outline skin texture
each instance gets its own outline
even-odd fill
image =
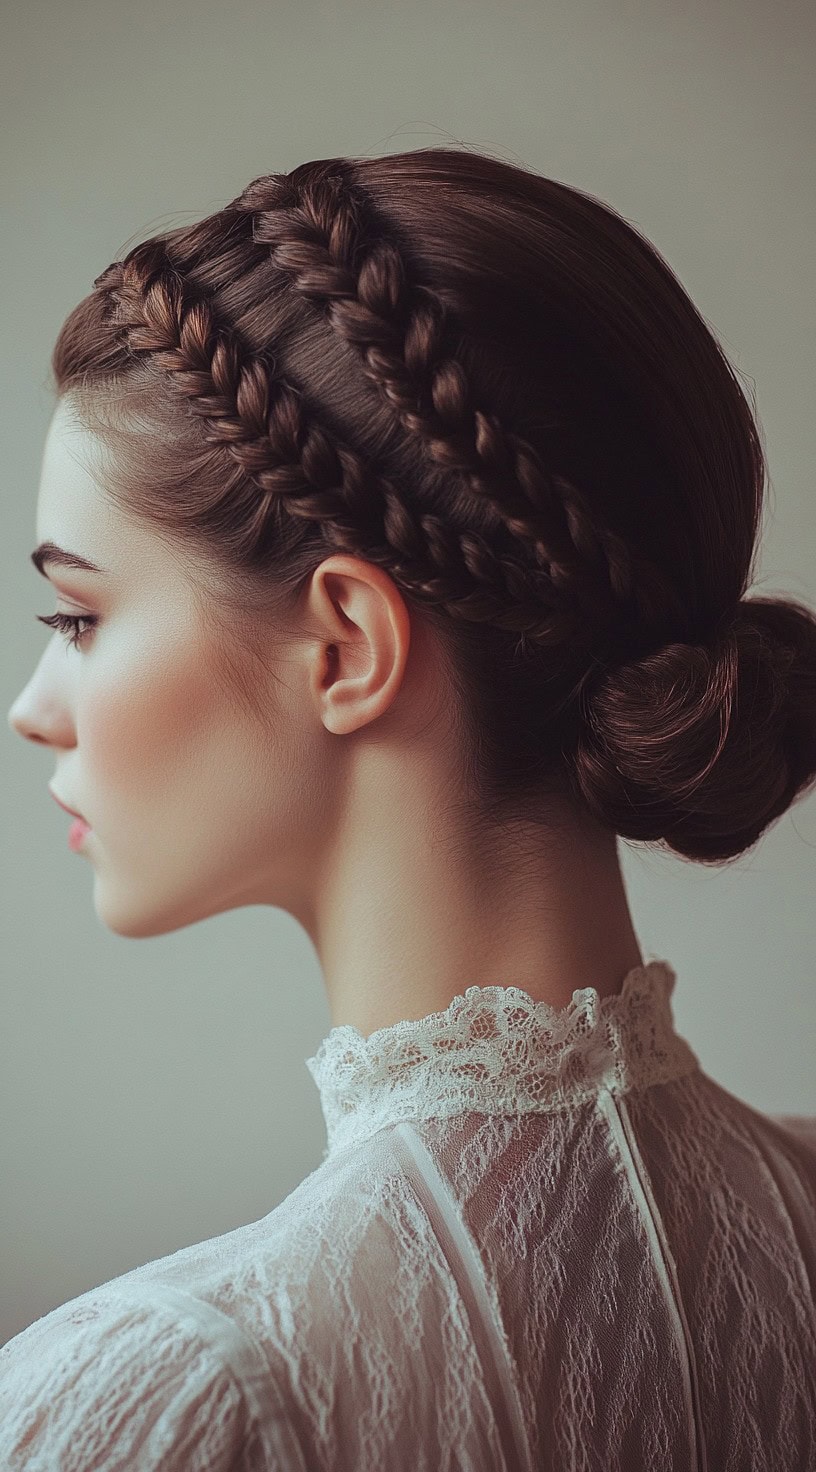
[[[56,631],[7,716],[12,730],[53,753],[52,789],[93,826],[80,855],[94,870],[97,917],[113,932],[131,938],[161,935],[241,905],[277,905],[297,918],[313,941],[323,973],[333,1025],[349,1022],[363,1033],[442,1009],[470,985],[520,985],[538,1000],[565,1007],[576,987],[595,986],[603,997],[619,991],[625,972],[643,962],[629,910],[615,836],[570,809],[547,808],[547,823],[490,834],[478,851],[463,838],[461,777],[448,717],[449,686],[438,646],[387,573],[359,557],[332,553],[317,568],[287,629],[271,627],[261,688],[263,719],[243,709],[218,674],[217,650],[200,600],[217,599],[217,584],[185,550],[123,515],[105,494],[91,437],[60,401],[45,437],[35,533],[103,566],[105,574],[47,567],[56,601],[51,609],[98,616],[99,624],[76,650]]]

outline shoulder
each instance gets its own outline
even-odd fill
[[[770,1123],[774,1128],[777,1140],[784,1142],[784,1147],[788,1155],[808,1182],[816,1205],[816,1116],[796,1115],[780,1115],[768,1116]]]
[[[330,1260],[340,1273],[345,1263],[372,1249],[371,1221],[389,1219],[406,1189],[402,1170],[384,1132],[356,1147],[337,1152],[307,1175],[265,1216],[130,1270],[107,1287],[131,1287],[150,1295],[156,1287],[178,1287],[213,1306],[252,1336],[262,1340],[268,1327],[267,1308],[281,1296],[290,1304],[292,1293],[307,1292],[315,1274],[322,1277]],[[260,1307],[262,1319],[254,1317]]]
[[[212,1472],[234,1466],[252,1432],[252,1412],[234,1330],[209,1323],[180,1297],[119,1290],[115,1282],[75,1298],[34,1322],[0,1349],[0,1463],[6,1472],[46,1472],[129,1466],[173,1472],[192,1465],[206,1466]]]
[[[772,1121],[803,1144],[809,1150],[816,1151],[816,1115],[799,1115],[775,1114],[768,1116]]]
[[[82,1472],[134,1466],[144,1472],[187,1472],[194,1465],[216,1472],[244,1464],[257,1446],[262,1467],[295,1469],[305,1465],[293,1427],[293,1412],[308,1418],[308,1404],[300,1404],[305,1356],[325,1363],[348,1318],[352,1271],[359,1292],[359,1258],[371,1260],[371,1199],[384,1206],[382,1184],[396,1166],[386,1150],[363,1151],[324,1162],[262,1219],[146,1263],[53,1309],[0,1348],[0,1468],[7,1472]],[[389,1255],[389,1275],[400,1266],[395,1240]]]
[[[255,1463],[251,1450],[257,1446],[260,1467],[293,1471],[310,1465],[316,1405],[336,1405],[350,1436],[360,1379],[374,1373],[387,1346],[380,1344],[395,1282],[411,1282],[411,1304],[426,1294],[432,1315],[444,1314],[443,1273],[426,1222],[384,1131],[358,1148],[336,1153],[309,1175],[265,1217],[143,1265],[57,1308],[25,1329],[0,1350],[0,1467],[6,1472],[83,1472],[133,1466],[141,1472],[180,1472],[199,1465],[211,1472]],[[398,1383],[408,1347],[395,1322],[391,1351]],[[360,1355],[361,1335],[376,1361]]]

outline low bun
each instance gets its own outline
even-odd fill
[[[682,857],[705,863],[719,863],[737,856],[753,846],[767,828],[816,782],[816,615],[791,598],[762,598],[740,603],[732,620],[718,630],[710,644],[671,643],[647,656],[606,670],[582,695],[582,719],[569,777],[577,795],[599,820],[625,838],[642,841],[660,840]]]

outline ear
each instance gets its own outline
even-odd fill
[[[349,554],[331,554],[312,574],[306,605],[311,630],[319,630],[319,655],[312,676],[312,691],[327,730],[343,735],[377,719],[387,711],[402,686],[411,639],[411,619],[405,600],[390,575],[372,563]]]

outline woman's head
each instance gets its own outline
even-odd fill
[[[144,242],[108,268],[63,325],[52,357],[58,403],[44,462],[37,530],[54,540],[78,535],[116,565],[138,624],[101,625],[87,654],[45,654],[37,680],[68,681],[87,728],[37,738],[74,746],[90,792],[140,766],[168,812],[197,811],[229,748],[242,758],[224,798],[265,864],[264,823],[300,831],[341,803],[353,755],[338,756],[335,737],[365,730],[367,741],[432,731],[457,779],[449,792],[473,845],[499,827],[569,808],[611,834],[656,843],[702,862],[724,861],[745,850],[816,778],[816,618],[792,599],[741,599],[751,580],[766,477],[759,432],[742,388],[714,336],[654,247],[610,208],[570,187],[468,150],[428,149],[377,158],[319,160],[255,180],[222,211]],[[368,706],[352,695],[349,728],[314,687],[291,692],[287,652],[319,643],[352,662],[361,626],[429,652],[407,704],[403,654]],[[109,722],[97,747],[92,703],[141,682],[155,742],[131,751],[133,732]],[[219,870],[225,904],[248,902],[242,861]],[[292,700],[317,701],[323,723],[298,742]],[[258,820],[258,798],[270,774],[295,784]],[[68,445],[79,455],[82,492],[72,511],[65,500]],[[166,863],[145,822],[138,862]],[[67,772],[55,787],[75,807],[87,790]],[[23,711],[17,727],[34,736],[37,724]]]
[[[367,815],[367,838],[374,848],[375,825],[395,822],[394,804],[377,800],[404,764],[425,760],[447,797],[436,738],[429,730],[442,689],[424,629],[412,630],[405,602],[387,573],[364,559],[337,552],[322,558],[288,623],[267,614],[254,628],[253,650],[243,647],[217,571],[147,524],[131,517],[108,496],[100,444],[61,397],[46,436],[38,501],[36,563],[52,579],[63,613],[78,619],[68,656],[62,636],[53,638],[10,716],[15,729],[59,753],[53,792],[92,828],[84,843],[100,881],[99,910],[110,929],[130,937],[161,934],[238,905],[275,903],[295,914],[315,934],[314,904],[341,850],[347,853],[353,794]],[[368,753],[364,771],[351,742],[336,739],[376,724],[371,732]]]

